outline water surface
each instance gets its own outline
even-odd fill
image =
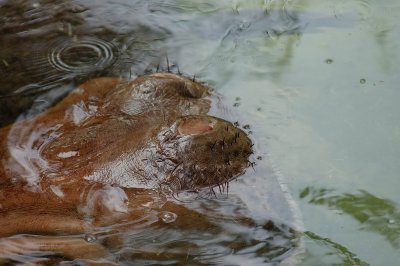
[[[398,80],[400,42],[397,18],[400,14],[400,5],[394,0],[376,2],[363,0],[345,1],[183,1],[87,1],[65,3],[56,1],[0,1],[4,25],[1,30],[0,69],[2,87],[0,91],[0,123],[4,125],[38,113],[50,106],[81,82],[95,76],[114,75],[132,78],[157,69],[179,71],[187,75],[193,75],[213,86],[229,108],[222,115],[228,119],[250,127],[255,145],[255,167],[249,169],[244,177],[232,183],[228,195],[214,200],[190,201],[193,209],[203,212],[223,230],[212,236],[206,230],[194,233],[180,230],[165,230],[148,219],[146,229],[133,232],[125,248],[116,252],[123,263],[175,263],[245,265],[275,264],[281,260],[282,248],[291,246],[273,238],[291,239],[289,228],[298,228],[304,222],[305,242],[304,265],[396,265],[400,259],[400,198],[399,194],[400,120]],[[268,219],[282,224],[280,231],[289,233],[274,236],[268,228]],[[235,223],[238,214],[253,221]],[[281,190],[289,191],[289,200]]]

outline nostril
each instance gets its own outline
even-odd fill
[[[189,119],[185,119],[179,124],[178,128],[178,132],[183,135],[198,135],[208,133],[214,130],[214,123],[215,122],[210,119],[200,118],[187,118]]]
[[[183,81],[181,88],[179,91],[180,94],[185,97],[199,99],[197,98],[201,98],[207,95],[208,93],[208,91],[206,87],[201,85],[201,84],[187,80]]]
[[[148,77],[156,78],[164,89],[168,85],[170,91],[168,92],[173,94],[177,93],[181,96],[187,98],[192,98],[197,99],[205,97],[209,94],[209,89],[202,84],[193,80],[188,79],[188,78],[169,73],[156,73],[149,76]],[[164,91],[165,94],[165,90]]]

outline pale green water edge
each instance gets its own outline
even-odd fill
[[[270,37],[253,34],[239,33],[221,42],[191,36],[190,46],[181,50],[178,54],[181,69],[200,74],[207,80],[212,80],[221,93],[233,102],[236,97],[240,97],[240,104],[237,108],[249,121],[256,135],[260,139],[259,148],[268,147],[268,152],[276,166],[280,169],[295,200],[300,207],[306,232],[306,253],[304,265],[400,265],[400,92],[399,88],[400,56],[400,30],[398,20],[400,16],[400,3],[394,0],[382,1],[314,1],[220,1],[221,9],[237,9],[246,23],[245,11],[263,8],[286,8],[300,12],[300,22],[302,26],[297,33]],[[205,7],[204,0],[198,7]]]

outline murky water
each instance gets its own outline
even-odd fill
[[[222,96],[226,111],[214,110],[215,114],[248,126],[255,145],[254,166],[242,177],[230,184],[229,193],[212,198],[186,194],[179,195],[185,207],[202,214],[204,218],[180,224],[172,212],[149,213],[141,219],[131,222],[133,229],[126,236],[122,245],[112,251],[111,258],[121,264],[172,264],[273,265],[291,257],[295,253],[302,253],[303,265],[397,265],[400,260],[399,160],[400,156],[399,97],[398,84],[400,40],[397,18],[400,13],[400,5],[394,0],[376,2],[363,0],[345,1],[155,1],[4,1],[0,2],[0,122],[2,126],[39,113],[55,103],[83,81],[98,76],[120,76],[132,79],[145,73],[168,69],[190,75],[208,83]],[[304,222],[304,253],[293,229],[300,229]],[[101,242],[102,235],[86,235],[87,242]],[[47,254],[18,258],[31,262]]]

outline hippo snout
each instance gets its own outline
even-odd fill
[[[252,152],[252,145],[251,141],[245,132],[235,126],[231,123],[220,118],[206,115],[192,115],[179,118],[172,127],[173,136],[164,136],[160,141],[163,151],[162,153],[167,154],[168,159],[174,162],[175,167],[166,173],[166,179],[164,183],[171,187],[174,191],[185,190],[195,190],[206,187],[213,187],[219,185],[223,185],[235,177],[243,173],[249,164],[248,158]]]

